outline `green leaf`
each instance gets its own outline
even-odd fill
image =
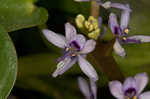
[[[76,2],[73,0],[40,0],[39,3],[40,5],[44,6],[48,9],[51,10],[52,9],[56,9],[65,13],[66,14],[72,14],[76,16],[76,14],[78,14],[89,15],[90,11],[90,3],[88,2]]]
[[[44,8],[40,8],[34,5],[34,0],[0,0],[0,24],[3,25],[3,26],[8,32],[13,31],[20,29],[25,28],[36,26],[42,24],[43,24],[47,21],[48,17],[48,13]]]
[[[9,37],[7,33],[1,28],[0,29],[0,99],[6,99],[10,92],[13,86],[16,79],[17,71],[17,56],[13,45],[12,42]]]

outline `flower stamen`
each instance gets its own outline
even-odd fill
[[[125,37],[121,38],[125,41],[128,39]]]
[[[129,33],[129,29],[127,28],[123,31],[127,34]]]
[[[72,57],[75,57],[76,55],[77,54],[72,54]]]
[[[68,52],[69,50],[68,46],[67,48],[66,46],[65,51]]]
[[[137,96],[134,96],[133,99],[137,99]]]

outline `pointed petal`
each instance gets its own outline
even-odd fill
[[[135,43],[140,44],[142,42],[140,40],[132,39],[129,38],[131,37],[127,37],[125,41],[124,39],[122,42],[124,44],[130,44]]]
[[[94,95],[94,99],[97,99],[97,89],[96,82],[90,79],[90,83],[92,94]]]
[[[47,40],[52,43],[56,46],[62,48],[64,48],[66,46],[65,37],[59,34],[56,34],[56,33],[52,31],[47,29],[43,29],[42,31]]]
[[[134,88],[137,92],[136,88],[137,89],[136,85],[136,81],[133,77],[129,77],[124,81],[123,86],[123,91],[125,91],[129,89],[130,88]]]
[[[128,25],[130,17],[130,11],[126,10],[123,10],[121,16],[120,26],[122,30],[123,30],[128,27]]]
[[[117,8],[118,9],[131,11],[131,9],[130,9],[128,4],[114,3],[113,3],[109,1],[106,2],[102,4],[100,2],[100,5],[104,7],[106,9],[113,8]]]
[[[80,2],[89,2],[91,0],[75,0],[73,1]]]
[[[118,81],[111,81],[109,84],[109,88],[112,95],[118,99],[125,99],[122,97],[124,97],[122,89],[122,84]]]
[[[137,74],[135,77],[137,89],[137,93],[140,94],[143,90],[147,84],[148,82],[148,77],[146,73],[139,73],[141,74]]]
[[[72,59],[70,63],[68,65],[64,66],[64,67],[59,73],[59,75],[61,75],[69,69],[76,63],[77,59],[75,58],[76,59]]]
[[[85,79],[84,79],[81,77],[79,77],[78,80],[79,87],[81,91],[86,98],[86,99],[90,99],[90,92],[88,84]]]
[[[66,38],[67,42],[71,42],[70,41],[74,39],[72,38],[75,38],[77,34],[76,35],[76,30],[74,26],[73,27],[70,23],[66,23],[65,26]]]
[[[113,48],[116,54],[118,54],[120,56],[125,57],[126,54],[124,49],[121,45],[117,39],[116,40],[114,44]]]
[[[115,3],[111,3],[111,7],[123,10],[126,10],[131,11],[131,10],[128,4]]]
[[[134,36],[131,36],[127,38],[132,39],[139,40],[144,43],[145,42],[150,42],[150,36],[138,35]]]
[[[115,35],[121,35],[120,27],[119,26],[117,22],[117,18],[115,14],[113,13],[112,12],[109,16],[109,26],[111,30],[114,34]]]
[[[63,74],[60,72],[64,71],[68,70],[64,68],[69,64],[70,64],[71,60],[71,58],[66,57],[65,59],[61,61],[57,64],[57,68],[52,75],[53,77],[57,77],[58,75]],[[64,70],[64,69],[65,69],[66,70]]]
[[[82,56],[78,55],[78,59],[79,65],[82,71],[91,79],[95,81],[98,80],[98,76],[95,70],[89,62],[85,60]]]
[[[76,40],[78,44],[79,44],[81,49],[83,48],[86,42],[86,39],[83,35],[79,34],[76,36]]]
[[[106,9],[112,8],[111,7],[111,2],[110,1],[106,1],[106,2],[102,4],[101,2],[100,5]]]
[[[86,54],[91,52],[95,49],[96,43],[94,40],[87,40],[86,44],[85,42],[84,48],[78,53]]]
[[[150,99],[150,91],[149,91],[142,93],[139,97],[139,99]]]

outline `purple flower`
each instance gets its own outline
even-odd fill
[[[142,92],[147,84],[148,82],[148,77],[146,73],[141,73],[139,74],[138,74],[134,77],[129,77],[125,80],[123,84],[120,83],[122,82],[116,81],[111,81],[109,84],[110,91],[113,96],[118,99],[150,99],[150,91],[149,91],[142,93]]]
[[[113,47],[115,52],[119,55],[123,57],[126,55],[124,48],[120,45],[122,44],[126,44],[137,43],[137,44],[146,42],[150,42],[150,36],[139,35],[133,36],[128,37],[129,30],[128,25],[130,16],[130,12],[132,11],[128,10],[126,10],[128,7],[128,9],[130,9],[129,6],[130,5],[126,5],[127,8],[126,9],[123,9],[122,12],[121,16],[120,25],[118,24],[116,15],[113,13],[110,14],[109,19],[109,26],[113,34],[115,35],[116,39],[115,43]]]
[[[56,33],[47,29],[43,29],[42,31],[44,35],[48,40],[48,41],[52,43],[56,46],[63,49],[63,56],[57,59],[57,68],[53,74],[51,75],[54,77],[59,76],[57,75],[62,75],[63,73],[69,69],[74,65],[77,60],[78,62],[80,67],[83,72],[90,78],[96,81],[97,79],[98,81],[98,76],[95,70],[87,60],[85,60],[86,54],[90,53],[91,52],[95,49],[96,42],[93,40],[87,40],[86,42],[86,38],[82,35],[80,34],[76,34],[76,30],[70,23],[66,23],[65,26],[66,35],[65,37],[62,35]]]
[[[81,91],[85,97],[87,99],[97,99],[97,87],[95,81],[91,80],[90,81],[90,89],[88,85],[88,84],[85,79],[84,79],[81,77],[79,77],[78,80],[79,87]]]

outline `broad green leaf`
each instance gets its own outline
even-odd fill
[[[8,32],[5,32],[0,26],[0,99],[6,99],[6,98],[9,94],[13,86],[16,79],[17,73],[17,57],[14,46],[13,46],[12,42],[9,37],[7,33]]]
[[[32,27],[38,25],[43,24],[47,21],[48,17],[48,13],[44,8],[40,8],[34,5],[34,1],[36,0],[0,0],[0,24],[3,25],[3,26],[8,32],[13,31],[24,28]]]

